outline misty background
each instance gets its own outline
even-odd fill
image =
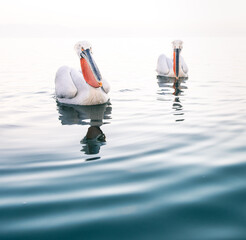
[[[66,1],[50,0],[37,1],[25,0],[21,1],[15,0],[0,1],[0,37],[77,37],[81,38],[96,37],[171,37],[179,38],[197,36],[202,36],[206,37],[215,36],[246,36],[246,19],[245,10],[246,4],[244,0],[209,0],[205,1],[191,0],[178,0],[174,1],[158,0],[145,1],[143,0],[129,0],[119,1],[107,0],[103,1],[95,0],[86,1],[82,0],[79,1],[75,0]]]

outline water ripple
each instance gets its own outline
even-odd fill
[[[243,62],[244,56],[233,50],[227,39],[205,39],[187,40],[185,49],[190,68],[189,80],[175,81],[171,79],[156,78],[153,64],[165,39],[148,40],[139,41],[127,39],[111,41],[112,47],[108,51],[108,58],[103,54],[98,56],[102,67],[112,80],[113,89],[110,94],[110,102],[104,105],[88,107],[62,105],[56,102],[53,82],[58,60],[70,57],[69,53],[57,51],[55,60],[47,61],[48,52],[39,49],[39,61],[34,64],[29,63],[29,57],[36,53],[36,48],[29,51],[20,49],[10,40],[1,40],[0,48],[9,44],[27,58],[23,67],[15,57],[2,62],[3,69],[0,74],[3,80],[0,89],[2,103],[0,125],[1,133],[0,186],[0,239],[129,239],[139,239],[143,240],[156,239],[199,239],[203,240],[226,239],[245,239],[245,226],[246,212],[244,208],[246,197],[245,177],[246,165],[245,159],[246,145],[245,79],[239,74],[235,76],[235,68],[226,68],[226,63],[217,59],[213,54],[217,45],[225,52],[231,51],[233,59],[238,59],[236,69],[244,69]],[[62,50],[71,45],[70,40],[54,41]],[[115,56],[114,50],[116,45],[121,57],[119,65],[111,61]],[[53,40],[36,39],[40,46],[50,46]],[[149,45],[153,46],[148,58],[142,58],[142,49],[148,49]],[[23,49],[29,49],[30,41],[20,39]],[[102,49],[107,42],[101,39],[95,41]],[[124,52],[118,45],[127,46],[131,51]],[[238,39],[229,39],[237,45]],[[199,55],[194,49],[201,49]],[[206,57],[200,58],[201,52]],[[129,52],[135,54],[131,58]],[[122,69],[128,69],[123,74]],[[205,48],[193,47],[198,45]],[[205,60],[210,59],[209,64]]]

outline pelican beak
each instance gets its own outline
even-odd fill
[[[91,86],[95,88],[103,87],[102,86],[102,81],[101,83],[102,78],[99,70],[91,54],[90,49],[85,49],[87,50],[81,49],[80,60],[81,67],[84,78],[87,83]]]
[[[174,48],[173,59],[173,69],[176,79],[179,79],[179,71],[180,61],[180,57],[179,59],[181,49],[179,48]]]

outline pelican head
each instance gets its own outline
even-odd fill
[[[173,69],[176,79],[180,78],[179,77],[179,73],[180,61],[180,53],[183,47],[183,42],[180,40],[176,40],[172,42],[174,52],[173,53]]]
[[[75,50],[80,59],[81,69],[82,69],[82,73],[86,82],[91,86],[95,88],[103,87],[102,86],[102,81],[101,83],[102,78],[99,70],[92,56],[92,47],[90,43],[86,41],[81,41],[77,43],[76,43],[74,47]]]

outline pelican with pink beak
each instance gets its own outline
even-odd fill
[[[66,104],[81,105],[96,105],[103,104],[109,101],[108,93],[110,90],[109,84],[106,80],[102,78],[101,74],[93,58],[92,53],[92,48],[90,43],[86,41],[81,41],[76,44],[74,48],[76,52],[79,57],[80,61],[81,70],[77,70],[73,68],[67,66],[63,66],[59,68],[56,74],[55,81],[55,91],[58,102]]]
[[[173,59],[168,58],[163,54],[160,55],[158,59],[157,65],[157,69],[156,70],[159,76],[165,77],[178,79],[181,78],[188,78],[188,68],[184,60],[180,54],[183,47],[183,42],[180,40],[176,40],[172,42],[173,48]]]

